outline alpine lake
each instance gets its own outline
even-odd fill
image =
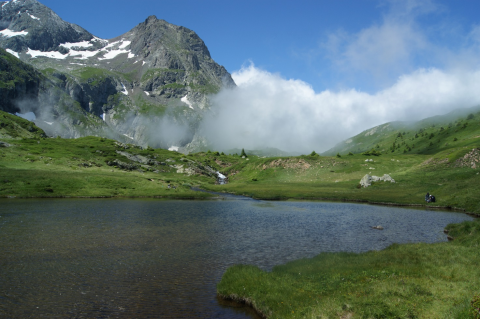
[[[443,231],[445,225],[474,219],[461,213],[344,203],[292,201],[282,202],[257,201],[247,198],[225,195],[222,199],[197,201],[140,199],[0,199],[0,317],[11,318],[257,318],[255,313],[248,307],[217,299],[216,286],[227,267],[237,264],[253,264],[267,271],[276,265],[302,258],[309,258],[323,252],[382,250],[393,243],[432,242],[448,241]],[[372,229],[381,224],[383,230]]]

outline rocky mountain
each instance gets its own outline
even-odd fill
[[[60,17],[47,7],[35,0],[12,0],[8,2],[4,1],[0,3],[1,8],[0,13],[0,28],[3,29],[0,33],[2,37],[2,47],[17,52],[32,50],[46,51],[61,50],[60,44],[68,42],[74,42],[89,41],[94,38],[92,34],[77,25],[63,21]]]
[[[122,139],[128,142],[166,148],[174,146],[191,150],[200,149],[205,142],[197,131],[199,122],[209,108],[209,96],[222,88],[235,86],[230,74],[213,60],[205,44],[195,32],[186,28],[173,25],[152,15],[130,31],[113,39],[105,40],[94,36],[79,26],[64,21],[50,9],[35,0],[13,0],[9,2],[0,2],[0,47],[40,71],[43,78],[41,87],[36,95],[17,96],[13,107],[0,104],[0,109],[12,112],[34,112],[37,118],[34,122],[51,135],[60,135],[64,137],[78,137],[88,135],[99,135]]]

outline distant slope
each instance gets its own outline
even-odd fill
[[[384,154],[398,153],[415,154],[433,154],[452,147],[469,146],[479,147],[480,143],[480,107],[474,108],[462,109],[456,110],[445,115],[432,117],[416,122],[391,122],[374,127],[338,144],[331,149],[321,154],[323,155],[330,156],[337,154],[345,155],[350,152],[354,154],[361,153],[374,149]]]

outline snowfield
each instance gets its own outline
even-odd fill
[[[6,37],[11,38],[9,37],[21,36],[25,36],[29,33],[26,31],[13,31],[9,29],[5,29],[5,30],[0,31],[0,35]]]

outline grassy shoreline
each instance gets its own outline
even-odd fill
[[[299,260],[274,267],[269,273],[254,266],[240,265],[228,268],[217,288],[219,297],[250,305],[264,318],[475,318],[471,302],[475,295],[480,292],[480,270],[477,266],[480,262],[480,221],[475,221],[448,225],[446,228],[453,241],[433,244],[394,244],[381,251],[371,251],[364,253],[323,253],[312,258]]]

